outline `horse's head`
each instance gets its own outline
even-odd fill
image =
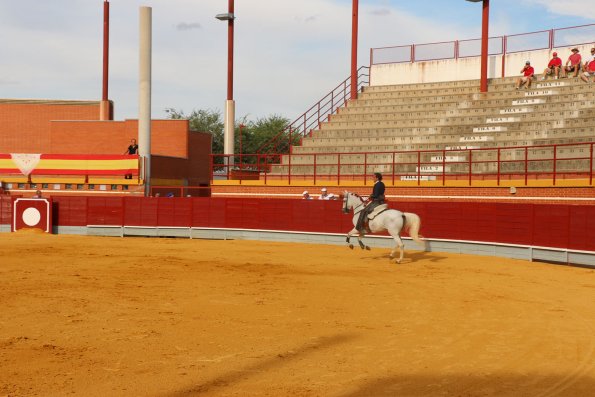
[[[350,210],[350,206],[349,208],[348,205],[349,197],[350,193],[346,191],[345,190],[341,196],[343,199],[343,205],[342,212],[346,214],[348,214]]]
[[[343,196],[343,206],[342,211],[347,214],[352,209],[353,209],[359,205],[362,205],[364,201],[358,194],[346,191],[345,191],[342,196]]]

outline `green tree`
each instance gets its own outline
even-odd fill
[[[223,153],[224,135],[224,124],[221,113],[219,111],[207,109],[208,110],[193,110],[188,116],[183,111],[179,111],[173,108],[169,108],[165,110],[169,115],[171,119],[188,119],[190,130],[201,132],[206,132],[212,134],[213,138],[212,143],[212,153]]]
[[[246,121],[246,116],[236,124],[236,148],[239,143],[239,124],[245,125],[242,129],[242,153],[257,153],[258,149],[281,133],[290,122],[287,118],[277,115],[271,115],[271,116],[260,118],[255,121]]]
[[[272,115],[252,121],[244,116],[235,121],[234,143],[236,157],[233,164],[256,164],[259,156],[255,156],[261,148],[266,147],[260,152],[266,154],[285,154],[289,152],[290,135],[292,144],[298,144],[301,137],[299,133],[294,131],[289,135],[287,127],[289,123],[288,119],[279,115]],[[188,119],[191,130],[211,133],[213,137],[212,154],[224,154],[224,124],[221,112],[213,110],[194,110],[189,114],[169,107],[166,111],[171,119]],[[216,164],[223,164],[223,156],[216,156],[214,160]],[[277,162],[279,157],[269,158],[265,161],[270,162]],[[237,155],[243,154],[241,161]]]

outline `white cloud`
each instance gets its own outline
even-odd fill
[[[595,19],[595,8],[593,8],[593,0],[565,0],[561,1],[539,0],[523,0],[529,4],[533,4],[541,6],[548,10],[549,13],[560,15],[573,16],[582,18]]]
[[[292,119],[298,116],[348,76],[350,71],[351,27],[351,0],[303,0],[297,1],[251,0],[235,2],[234,95],[238,117],[249,114],[255,118],[277,113]],[[227,12],[227,2],[219,0],[111,0],[110,5],[110,99],[115,100],[115,114],[118,119],[136,117],[138,104],[138,7],[144,5],[153,7],[153,117],[166,117],[164,108],[173,107],[188,112],[193,109],[222,109],[226,96],[227,60],[227,24],[215,19],[216,14]],[[76,0],[20,0],[0,3],[0,50],[3,55],[2,96],[20,98],[99,99],[101,95],[102,39],[103,7],[100,1]],[[446,7],[443,0],[408,3],[385,0],[360,0],[360,12],[358,65],[368,65],[370,48],[480,37],[480,23],[469,24],[468,12],[479,17],[479,8],[468,3],[451,12],[459,17],[447,17],[440,7]],[[492,1],[493,15],[491,31],[500,34],[518,33],[517,17],[507,18],[497,8],[510,0]],[[588,8],[585,1],[571,0],[562,3],[565,10],[578,8],[584,13]],[[532,2],[536,10],[551,4],[538,0],[520,0]],[[538,15],[532,14],[531,19],[539,19]]]
[[[196,22],[192,23],[181,22],[176,25],[176,29],[182,31],[190,30],[195,29],[199,29],[202,27],[201,24]]]

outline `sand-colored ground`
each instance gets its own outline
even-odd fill
[[[345,247],[264,242],[62,236],[18,232],[0,236],[0,396],[298,396],[595,396],[595,270],[495,258],[409,251],[403,264],[388,263],[388,250],[351,251]]]

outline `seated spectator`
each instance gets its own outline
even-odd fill
[[[580,76],[581,80],[588,83],[589,81],[589,77],[592,76],[593,78],[593,82],[595,82],[595,48],[591,48],[591,54],[589,58],[585,61],[583,69],[584,71]]]
[[[526,63],[522,70],[519,72],[523,74],[523,76],[518,79],[517,82],[516,89],[519,90],[522,86],[526,86],[526,88],[530,88],[534,74],[534,68],[530,65],[530,61],[526,61]]]
[[[569,73],[573,73],[573,77],[577,77],[581,67],[581,63],[582,59],[580,54],[578,48],[572,48],[572,53],[569,57],[567,61],[563,70],[564,76],[569,77],[567,74]]]
[[[557,52],[553,52],[553,57],[552,58],[549,62],[547,67],[544,71],[541,80],[546,80],[547,76],[549,75],[553,75],[555,79],[559,79],[560,70],[562,66],[562,61],[560,60],[562,59],[557,56]]]
[[[36,190],[36,191],[32,198],[39,199],[43,198],[42,193],[40,190]]]
[[[321,195],[319,196],[319,200],[329,200],[329,196],[327,192],[327,188],[325,187],[324,186],[321,190]]]
[[[307,190],[303,192],[302,195],[303,196],[302,199],[309,200],[313,199],[312,198],[309,194],[309,193]]]

